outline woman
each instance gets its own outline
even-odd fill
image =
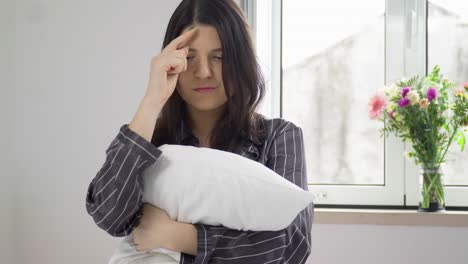
[[[87,197],[87,210],[98,226],[113,236],[126,236],[132,232],[136,249],[140,251],[161,247],[182,253],[180,263],[305,263],[311,249],[311,240],[310,236],[313,211],[313,204],[300,213],[290,226],[281,231],[259,232],[234,230],[219,226],[180,223],[170,219],[165,211],[151,205],[142,203],[143,180],[141,176],[144,169],[156,162],[161,153],[157,147],[163,144],[178,144],[212,148],[233,152],[261,163],[300,187],[308,191],[302,133],[300,128],[282,119],[266,119],[255,111],[264,94],[264,83],[256,59],[248,27],[241,11],[232,0],[183,0],[176,9],[169,22],[161,53],[152,59],[149,82],[146,93],[131,123],[122,126],[118,134],[106,151],[106,161],[89,186]]]

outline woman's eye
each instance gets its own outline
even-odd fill
[[[222,58],[224,57],[220,56],[214,56],[213,59],[217,60],[222,61]],[[185,58],[189,61],[193,60],[195,57],[196,56],[188,56]]]

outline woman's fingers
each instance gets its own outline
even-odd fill
[[[162,52],[156,56],[152,58],[150,68],[150,77],[148,83],[147,96],[156,97],[157,100],[165,103],[174,91],[177,82],[178,74],[186,70],[187,70],[187,59],[188,49],[187,45],[192,38],[197,34],[197,29],[190,29],[185,32],[168,44]]]
[[[185,58],[177,57],[171,57],[168,62],[170,67],[167,72],[169,74],[177,74],[181,72],[185,71],[186,67],[186,60]]]
[[[189,30],[184,32],[179,36],[170,42],[163,50],[163,52],[174,51],[185,46],[194,36],[196,36],[198,31],[197,28],[193,28]]]

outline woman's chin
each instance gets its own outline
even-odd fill
[[[192,108],[197,111],[204,112],[211,111],[220,110],[224,107],[226,103],[224,101],[224,103],[209,101],[202,102],[204,101],[199,101],[194,104],[191,104],[191,108]]]

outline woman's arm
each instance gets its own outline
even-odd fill
[[[141,174],[146,168],[155,162],[162,152],[154,146],[154,145],[133,131],[126,124],[121,127],[119,132],[106,151],[106,160],[104,164],[90,184],[88,188],[86,199],[86,207],[87,211],[92,217],[97,225],[108,233],[113,236],[119,237],[128,235],[138,223],[138,221],[142,214],[143,206],[142,202],[143,184],[143,180]]]
[[[289,263],[296,264],[305,263],[311,251],[310,228],[307,223],[307,219],[312,219],[309,212],[313,211],[313,207],[308,207],[296,218],[292,224],[285,229],[278,231],[263,231],[259,232],[247,231],[240,231],[226,228],[195,224],[198,238],[197,247],[197,255],[193,259],[195,263],[227,263]]]
[[[186,71],[187,65],[186,56],[189,48],[181,48],[196,35],[199,29],[191,29],[186,31],[172,41],[156,56],[151,59],[150,76],[146,93],[130,125],[124,125],[117,136],[106,151],[106,161],[89,186],[86,201],[86,207],[88,212],[93,218],[97,225],[113,236],[124,236],[130,233],[137,224],[143,210],[142,200],[143,182],[141,173],[147,167],[154,163],[161,153],[151,142],[157,118],[163,107],[174,91],[178,78],[179,73]]]
[[[172,249],[184,253],[181,258],[193,260],[196,264],[207,263],[290,263],[296,264],[305,262],[311,251],[311,229],[313,213],[313,203],[298,214],[289,227],[279,231],[264,231],[260,232],[248,231],[241,231],[215,226],[196,224],[197,240],[181,230],[175,234],[174,238],[183,237],[191,238],[185,243],[181,243],[175,246],[183,246],[190,245],[189,250],[177,247]],[[288,122],[286,125],[279,129],[275,136],[269,151],[267,166],[290,181],[308,191],[302,133],[301,129]],[[196,257],[186,251],[193,251],[196,244]]]

